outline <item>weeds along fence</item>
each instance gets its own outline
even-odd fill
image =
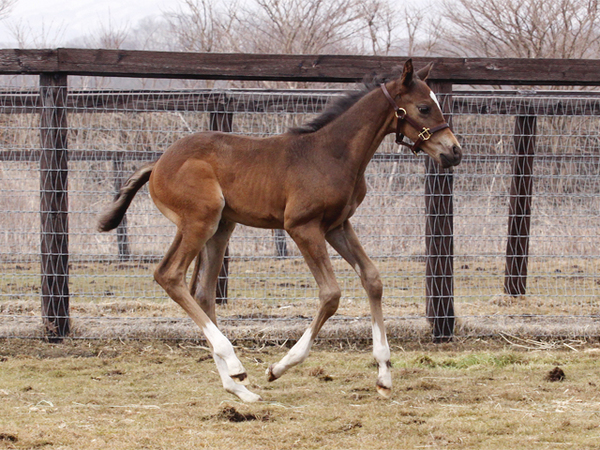
[[[398,149],[391,140],[385,141],[367,170],[368,195],[353,221],[361,240],[381,271],[385,289],[385,311],[393,339],[431,336],[438,340],[458,336],[506,335],[593,337],[599,336],[600,300],[599,234],[600,187],[600,95],[589,91],[452,91],[457,61],[438,60],[432,84],[462,143],[466,157],[453,173],[440,172],[431,162]],[[313,117],[341,92],[334,90],[197,89],[193,90],[74,90],[67,87],[67,75],[139,75],[130,59],[145,61],[141,69],[174,65],[182,54],[70,51],[38,52],[0,51],[2,73],[41,73],[39,88],[0,91],[0,175],[2,179],[0,253],[0,337],[98,338],[127,337],[200,338],[196,328],[154,282],[151,271],[170,243],[175,229],[155,208],[146,190],[140,191],[117,233],[101,234],[95,230],[97,215],[133,169],[158,157],[175,139],[195,131],[214,129],[261,136],[280,133]],[[298,337],[317,307],[317,287],[293,242],[282,233],[238,227],[231,241],[219,292],[221,325],[233,339],[280,340]],[[393,58],[350,58],[319,63],[323,74],[288,75],[294,71],[280,61],[294,57],[262,58],[261,68],[239,69],[241,59],[251,66],[256,55],[226,55],[199,71],[193,64],[176,76],[183,78],[280,79],[302,81],[356,81],[375,63],[380,72],[400,61]],[[358,278],[342,260],[331,253],[344,296],[340,310],[322,335],[327,339],[362,340],[370,336],[368,307]],[[481,76],[481,66],[498,67],[499,61],[474,62],[471,81],[479,83],[590,85],[600,81],[575,71],[569,79],[540,79],[543,69],[535,62],[519,70],[520,60],[505,61],[505,79]],[[90,60],[88,72],[61,65],[76,58]],[[192,62],[212,55],[185,55]]]

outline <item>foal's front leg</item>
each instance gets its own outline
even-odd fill
[[[336,251],[352,266],[360,277],[369,299],[372,317],[373,353],[378,366],[377,390],[383,397],[389,397],[391,393],[392,380],[390,366],[390,350],[386,335],[382,309],[382,285],[379,272],[362,247],[349,221],[346,222],[326,235],[327,240]]]
[[[270,366],[267,371],[268,381],[274,381],[292,367],[304,361],[309,354],[312,344],[323,325],[337,310],[341,293],[340,289],[334,275],[333,268],[327,250],[324,235],[319,222],[315,221],[302,226],[289,229],[288,232],[301,251],[319,287],[320,306],[316,316],[310,326],[300,339],[280,362]]]

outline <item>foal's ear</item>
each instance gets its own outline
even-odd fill
[[[403,72],[401,78],[401,82],[403,86],[407,87],[412,83],[413,79],[414,71],[412,61],[412,59],[408,59],[405,63],[404,65]]]
[[[428,65],[417,71],[417,76],[423,81],[427,80],[433,67],[434,63],[430,62]]]

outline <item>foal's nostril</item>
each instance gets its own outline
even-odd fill
[[[459,165],[462,159],[462,148],[458,145],[453,145],[452,150],[454,158],[453,165]]]

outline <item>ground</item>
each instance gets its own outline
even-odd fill
[[[561,448],[596,449],[600,447],[600,407],[598,361],[600,346],[590,342],[554,342],[528,346],[476,340],[434,346],[415,342],[393,345],[394,392],[390,400],[379,397],[375,390],[376,369],[369,351],[362,348],[341,348],[330,343],[320,343],[305,364],[293,370],[274,383],[267,383],[263,373],[268,364],[283,356],[286,347],[238,348],[238,354],[252,377],[251,388],[263,397],[263,403],[244,405],[222,390],[210,355],[201,343],[168,341],[68,341],[57,346],[36,340],[0,340],[0,449],[54,448],[59,449],[177,449],[181,448],[310,449],[452,448],[471,449],[532,448]]]

